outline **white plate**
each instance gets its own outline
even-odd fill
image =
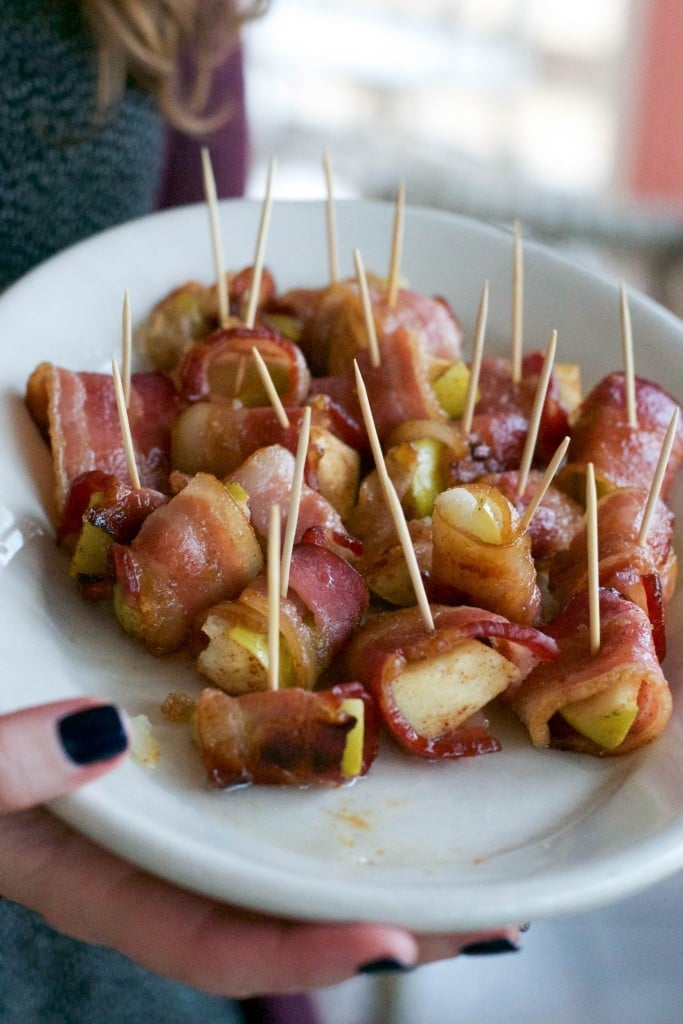
[[[70,583],[44,511],[51,484],[49,459],[21,402],[26,380],[34,365],[45,358],[74,369],[106,369],[119,345],[122,298],[129,288],[134,318],[141,319],[159,296],[189,278],[212,279],[207,215],[203,207],[190,207],[129,224],[82,243],[35,270],[0,299],[2,474],[0,538],[3,675],[0,709],[82,693],[102,695],[150,718],[161,744],[161,762],[153,771],[132,763],[55,806],[56,813],[108,847],[168,879],[219,898],[270,912],[321,919],[377,919],[429,930],[477,927],[530,920],[594,907],[642,888],[683,867],[683,702],[677,701],[672,721],[662,740],[637,756],[608,760],[532,749],[520,727],[501,721],[502,753],[455,763],[429,764],[405,757],[386,744],[367,780],[337,791],[246,790],[224,793],[208,790],[184,729],[163,723],[158,708],[168,690],[201,685],[183,660],[157,661],[123,636],[106,609],[84,606]],[[483,282],[491,279],[489,352],[510,333],[511,234],[450,215],[410,209],[405,218],[404,273],[414,289],[449,296],[470,337]],[[559,331],[558,361],[580,361],[586,388],[621,362],[617,287],[527,243],[525,250],[525,350],[545,347],[552,328]],[[266,260],[281,287],[324,283],[327,271],[323,204],[281,201],[273,208]],[[643,297],[631,297],[637,371],[672,388],[680,388],[683,329],[679,321]],[[384,204],[347,201],[337,205],[342,272],[352,274],[352,249],[360,247],[367,269],[386,272],[394,211]],[[230,201],[220,207],[227,267],[236,269],[252,262],[260,204]],[[683,678],[683,639],[673,629],[665,669],[676,692]],[[671,608],[671,620],[680,622],[681,594]]]

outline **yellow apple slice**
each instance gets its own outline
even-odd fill
[[[475,488],[455,487],[442,492],[437,499],[440,516],[454,528],[465,530],[487,543],[498,544],[502,542],[502,523],[499,510],[485,493],[477,493]]]
[[[341,710],[355,718],[355,724],[346,737],[346,742],[342,758],[341,767],[343,776],[350,778],[360,775],[362,771],[363,759],[364,731],[364,719],[365,709],[363,700],[359,698],[345,698],[341,704]]]
[[[393,448],[392,457],[400,464],[407,467],[412,474],[409,486],[401,501],[408,519],[419,519],[431,515],[436,498],[444,486],[443,474],[441,466],[444,447],[442,442],[434,438],[427,437],[400,443]]]
[[[465,410],[470,376],[470,370],[464,362],[455,362],[432,382],[431,387],[441,407],[451,419],[461,418]]]
[[[561,709],[560,714],[574,729],[606,750],[614,750],[622,743],[629,731],[638,713],[637,699],[641,681],[637,680],[616,685],[603,692],[573,703]]]
[[[393,696],[395,704],[406,721],[421,735],[431,739],[439,737],[460,725],[504,690],[518,677],[518,670],[514,665],[491,647],[474,639],[465,641],[448,652],[408,664],[393,682]]]
[[[209,644],[199,655],[197,661],[198,668],[220,688],[231,695],[235,696],[245,693],[268,689],[268,642],[266,634],[238,625],[226,627],[226,620],[222,616],[209,614],[201,629],[209,639]],[[285,687],[293,684],[292,658],[286,644],[281,636],[280,641],[280,686]]]

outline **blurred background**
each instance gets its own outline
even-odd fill
[[[408,202],[452,210],[495,222],[521,218],[526,233],[568,248],[580,259],[597,260],[679,312],[683,307],[680,263],[683,252],[683,77],[679,73],[683,39],[683,4],[676,0],[385,0],[272,0],[270,12],[245,30],[247,92],[254,160],[248,192],[262,196],[268,162],[277,156],[276,196],[323,196],[322,151],[329,151],[338,195],[393,199],[399,179],[405,180]]]

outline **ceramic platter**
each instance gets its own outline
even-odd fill
[[[470,928],[537,919],[593,908],[645,887],[683,867],[683,637],[673,629],[665,669],[676,698],[673,720],[662,739],[640,755],[610,760],[532,749],[521,728],[505,718],[496,723],[503,750],[495,755],[436,765],[407,757],[386,744],[367,778],[345,789],[308,791],[253,788],[230,792],[209,791],[185,729],[164,723],[158,707],[170,689],[198,690],[202,682],[182,659],[156,660],[121,634],[108,609],[84,605],[71,583],[50,527],[51,462],[22,404],[26,378],[37,363],[47,359],[72,369],[110,370],[112,353],[119,351],[123,292],[129,290],[134,322],[143,319],[157,299],[189,278],[210,282],[212,270],[207,211],[196,205],[130,223],[75,246],[32,272],[0,298],[1,388],[0,594],[4,657],[0,710],[83,693],[108,698],[151,720],[162,753],[154,770],[129,760],[121,769],[54,806],[56,813],[97,841],[160,876],[213,897],[268,912],[325,920],[375,919],[427,930]],[[403,273],[412,289],[447,296],[465,326],[467,356],[484,279],[492,287],[487,352],[504,352],[510,335],[512,232],[433,211],[406,210]],[[524,349],[545,349],[551,330],[558,329],[558,361],[579,362],[585,390],[621,363],[618,282],[599,278],[528,242],[525,246]],[[265,261],[280,287],[324,284],[328,273],[324,203],[283,200],[272,211]],[[636,293],[630,296],[637,372],[680,392],[683,327],[677,319]],[[353,248],[361,249],[366,270],[387,273],[393,220],[391,205],[348,200],[336,204],[341,272],[353,274]],[[261,204],[229,200],[220,209],[226,267],[237,270],[253,262]],[[681,592],[671,607],[671,621],[681,621]],[[681,487],[673,495],[680,521]]]

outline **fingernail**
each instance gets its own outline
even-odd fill
[[[461,954],[471,956],[488,955],[509,952],[519,952],[519,947],[506,938],[498,938],[491,940],[472,943],[463,947],[460,951]]]
[[[87,765],[110,759],[127,750],[128,738],[119,711],[113,705],[97,705],[70,714],[64,717],[57,723],[59,739],[64,750],[71,761],[78,765]]]
[[[411,967],[393,958],[383,958],[365,964],[358,968],[358,973],[372,975],[411,970]]]

